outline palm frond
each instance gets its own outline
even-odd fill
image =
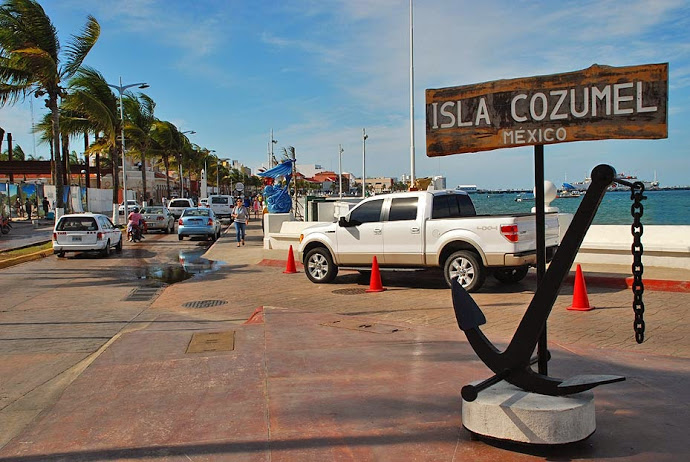
[[[95,17],[88,15],[87,22],[80,35],[72,35],[72,41],[67,47],[65,54],[67,59],[61,76],[67,78],[73,76],[81,66],[84,60],[89,52],[95,44],[100,34],[100,26]]]

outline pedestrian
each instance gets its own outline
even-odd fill
[[[264,222],[265,224],[265,217],[268,212],[268,207],[266,201],[263,201],[262,216],[262,231],[265,236]]]
[[[48,200],[47,197],[44,197],[42,201],[42,205],[44,213],[44,216],[47,216],[49,211],[49,207],[50,205]]]
[[[29,198],[30,197],[26,197],[24,206],[27,215],[27,219],[29,220],[31,219],[32,209],[32,204]]]
[[[258,216],[260,208],[260,204],[258,199],[259,198],[255,196],[253,202],[252,208],[254,213],[254,217],[257,218],[258,218]]]
[[[250,223],[249,222],[249,213],[248,209],[244,206],[241,198],[238,198],[232,212],[232,218],[234,219],[234,223],[236,231],[237,247],[240,247],[240,245],[245,245],[246,224]]]
[[[22,206],[22,204],[19,197],[17,197],[14,205],[17,218],[22,217],[24,212]]]
[[[35,212],[36,216],[36,218],[40,218],[39,215],[38,199],[36,195],[33,200],[33,207],[32,207]]]

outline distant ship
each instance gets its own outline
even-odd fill
[[[651,190],[658,189],[660,184],[656,179],[656,172],[654,181],[643,180],[639,180],[637,176],[631,175],[627,175],[624,173],[617,173],[616,179],[624,180],[631,183],[640,181],[644,184],[645,190]],[[569,183],[564,181],[563,186],[563,190],[568,191],[586,191],[591,183],[591,178],[586,178],[582,181]],[[627,190],[627,186],[617,184],[614,178],[614,182],[609,189],[610,191]]]

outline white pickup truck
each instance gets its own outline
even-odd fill
[[[334,280],[340,266],[370,272],[374,255],[381,268],[401,268],[408,269],[432,267],[443,268],[445,279],[449,286],[452,278],[458,277],[463,287],[470,292],[479,290],[490,272],[501,282],[516,282],[525,277],[530,266],[536,265],[536,233],[535,214],[503,215],[477,215],[469,195],[462,191],[446,190],[398,193],[373,196],[362,201],[347,214],[334,223],[306,228],[300,238],[298,257],[304,264],[306,275],[313,283],[326,283]],[[557,214],[546,214],[546,246],[547,262],[551,259],[558,246],[559,228]]]

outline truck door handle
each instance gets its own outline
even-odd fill
[[[412,227],[411,229],[411,233],[414,234],[420,234],[420,228],[418,227]]]
[[[380,228],[376,228],[373,230],[375,235],[381,235],[382,233],[382,229]]]

